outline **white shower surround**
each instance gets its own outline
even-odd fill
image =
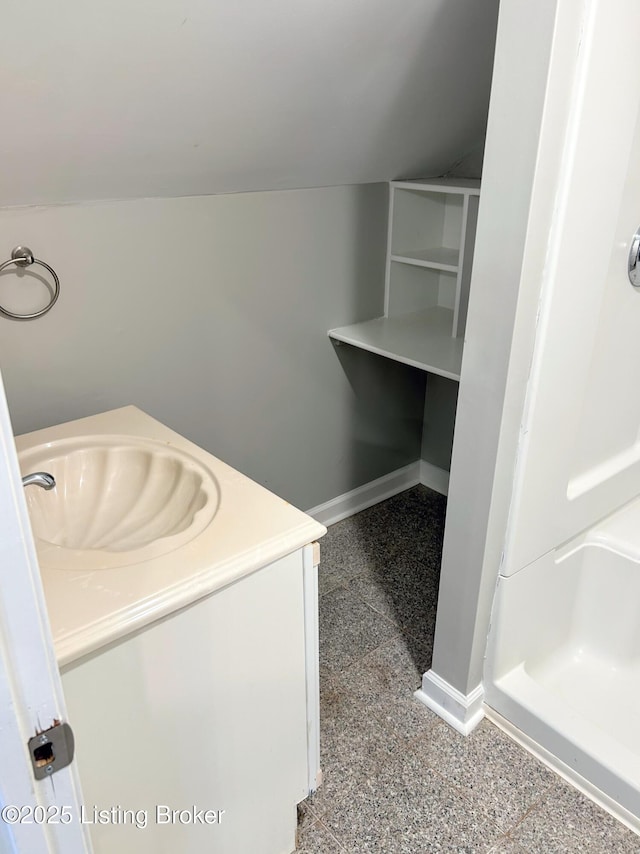
[[[579,34],[576,68],[570,79],[555,67],[558,81],[571,84],[571,98],[551,216],[531,205],[529,234],[547,228],[537,292],[535,349],[528,370],[527,400],[524,406],[506,536],[500,558],[500,573],[491,622],[484,674],[486,712],[544,760],[636,831],[640,832],[640,751],[639,722],[640,633],[636,611],[640,598],[640,520],[637,381],[639,363],[640,295],[627,280],[627,256],[640,213],[637,202],[640,179],[640,98],[625,85],[640,74],[640,60],[629,39],[634,22],[640,26],[640,9],[628,0],[587,0],[574,5],[583,17],[568,26]],[[558,126],[558,117],[547,108],[543,133]],[[520,289],[527,302],[536,288],[524,277]],[[555,41],[568,23],[559,13]],[[554,57],[548,91],[553,85]]]
[[[490,636],[487,659],[485,698],[489,708],[499,710],[498,724],[505,721],[527,736],[526,742],[561,773],[584,790],[636,831],[640,832],[640,625],[637,618],[637,604],[640,600],[640,505],[639,499],[587,533],[554,552],[550,552],[509,578],[500,577],[495,606],[496,620]]]

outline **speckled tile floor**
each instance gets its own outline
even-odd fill
[[[299,854],[364,854],[368,852],[423,854],[430,852],[487,852],[491,854],[553,854],[560,851],[617,854],[640,851],[640,838],[565,783],[486,720],[465,740],[412,697],[431,658],[446,499],[421,485],[331,527],[321,544],[320,591],[321,753],[324,781],[319,791],[299,808]]]

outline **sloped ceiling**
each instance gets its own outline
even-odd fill
[[[0,57],[2,128],[0,135],[0,206],[126,197],[168,196],[321,186],[440,174],[483,146],[499,0],[134,0],[60,0],[10,0],[3,8],[3,43]]]

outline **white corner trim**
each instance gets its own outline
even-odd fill
[[[413,694],[418,700],[426,705],[464,736],[469,735],[474,728],[478,725],[485,715],[483,703],[484,697],[484,690],[481,683],[468,694],[464,695],[439,676],[432,669],[423,674],[422,687]]]
[[[421,459],[420,464],[420,483],[425,486],[430,488],[444,495],[448,495],[449,483],[449,472]]]
[[[307,787],[309,795],[316,791],[321,783],[320,756],[320,706],[319,683],[319,627],[318,604],[318,564],[314,559],[315,545],[308,545],[303,548],[303,586],[305,653],[305,678],[307,709]]]
[[[385,500],[418,484],[426,486],[444,495],[448,494],[449,473],[423,460],[417,461],[317,506],[305,511],[310,516],[327,527]]]
[[[307,514],[325,526],[331,525],[372,506],[405,490],[420,483],[420,462],[417,461],[391,473],[306,511]]]

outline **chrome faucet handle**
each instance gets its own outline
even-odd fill
[[[22,477],[22,483],[25,487],[32,484],[37,485],[46,490],[53,489],[56,485],[55,478],[50,474],[46,472],[36,472]]]

